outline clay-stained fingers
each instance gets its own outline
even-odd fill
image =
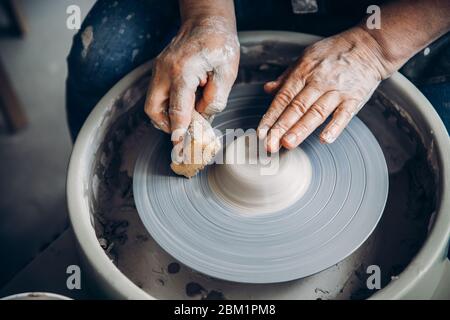
[[[355,100],[348,100],[341,103],[337,108],[334,113],[332,118],[320,135],[321,142],[326,143],[331,143],[335,141],[345,128],[354,116],[359,110],[362,105],[361,101]]]
[[[293,71],[293,67],[292,65],[287,69],[275,80],[274,81],[270,81],[264,84],[264,91],[269,94],[273,94],[280,89],[291,72],[292,69]]]
[[[290,103],[272,127],[269,132],[267,140],[267,150],[271,152],[275,152],[279,150],[280,146],[280,140],[286,132],[294,126],[315,102],[322,96],[322,92],[310,85],[304,88]]]
[[[231,72],[227,74],[221,74],[216,72],[209,75],[206,85],[204,87],[201,99],[197,102],[196,108],[199,113],[205,116],[205,118],[209,118],[217,113],[222,111],[226,106],[229,95],[234,82],[236,77]]]
[[[170,82],[166,79],[160,79],[160,77],[154,74],[150,83],[146,99],[144,108],[145,112],[149,117],[154,125],[156,127],[162,130],[167,133],[171,132],[169,117],[168,112],[169,102]]]
[[[183,82],[173,84],[170,90],[169,113],[170,122],[170,126],[172,134],[172,141],[175,143],[181,141],[185,134],[190,124],[195,103],[195,92],[196,88],[191,87],[187,85]]]
[[[290,130],[282,137],[281,142],[285,148],[290,149],[297,147],[301,143],[318,127],[322,124],[339,104],[340,100],[336,92],[328,92],[319,98]]]
[[[275,96],[267,111],[263,116],[258,126],[257,130],[257,134],[260,139],[264,139],[267,135],[269,130],[275,123],[281,115],[286,108],[291,102],[297,94],[299,92],[303,89],[304,85],[303,81],[294,81],[293,79],[286,81]]]

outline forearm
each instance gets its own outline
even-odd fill
[[[441,36],[450,30],[450,1],[446,0],[400,0],[387,5],[381,8],[381,29],[368,29],[364,23],[357,27],[362,30],[378,44],[378,53],[384,60],[386,72],[389,74],[397,70],[416,53]]]
[[[180,8],[181,20],[183,23],[189,20],[201,20],[210,17],[219,17],[228,24],[230,28],[236,29],[236,23],[234,9],[234,5],[233,0],[179,0]]]

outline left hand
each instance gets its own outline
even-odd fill
[[[390,75],[392,69],[376,41],[361,28],[356,27],[345,32],[318,42],[307,48],[297,62],[275,81],[265,83],[264,90],[269,93],[276,93],[274,100],[258,126],[258,135],[261,140],[267,137],[267,150],[271,152],[277,152],[281,145],[288,149],[295,148],[302,142],[333,113],[332,118],[320,135],[321,143],[331,143],[336,139],[353,117],[368,100],[381,81]]]

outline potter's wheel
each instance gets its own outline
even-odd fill
[[[136,163],[133,181],[134,198],[141,219],[152,237],[172,256],[191,268],[216,278],[239,282],[254,283],[270,283],[287,281],[311,275],[338,263],[358,248],[368,237],[374,229],[382,215],[388,192],[388,173],[382,151],[372,134],[360,120],[355,118],[335,143],[328,145],[321,145],[315,133],[303,143],[300,149],[292,153],[299,162],[299,170],[304,170],[310,166],[310,176],[305,188],[295,199],[286,200],[285,206],[252,210],[238,205],[227,192],[220,192],[220,185],[224,183],[229,172],[220,169],[220,165],[211,166],[190,180],[176,176],[170,171],[170,140],[156,129],[143,143],[142,151]],[[216,117],[213,125],[224,133],[227,128],[255,128],[271,100],[262,90],[262,85],[237,85],[233,90],[226,110]],[[298,179],[298,173],[292,172],[293,186]],[[228,184],[238,183],[240,180],[229,180]],[[292,184],[286,183],[286,191]]]

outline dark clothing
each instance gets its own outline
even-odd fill
[[[174,0],[98,0],[86,18],[79,33],[74,38],[73,45],[68,58],[68,73],[66,99],[69,126],[74,140],[88,115],[97,103],[115,83],[139,65],[155,57],[170,41],[177,31],[180,23],[178,1]],[[290,0],[235,0],[235,5],[238,30],[288,30],[328,36],[338,33],[355,25],[365,16],[367,5],[380,3],[384,1],[365,1],[343,0],[339,1],[317,0],[318,12],[305,14],[295,14]],[[450,38],[449,33],[430,47],[430,53],[426,56],[421,52],[407,64],[402,70],[422,91],[430,100],[450,131]]]

